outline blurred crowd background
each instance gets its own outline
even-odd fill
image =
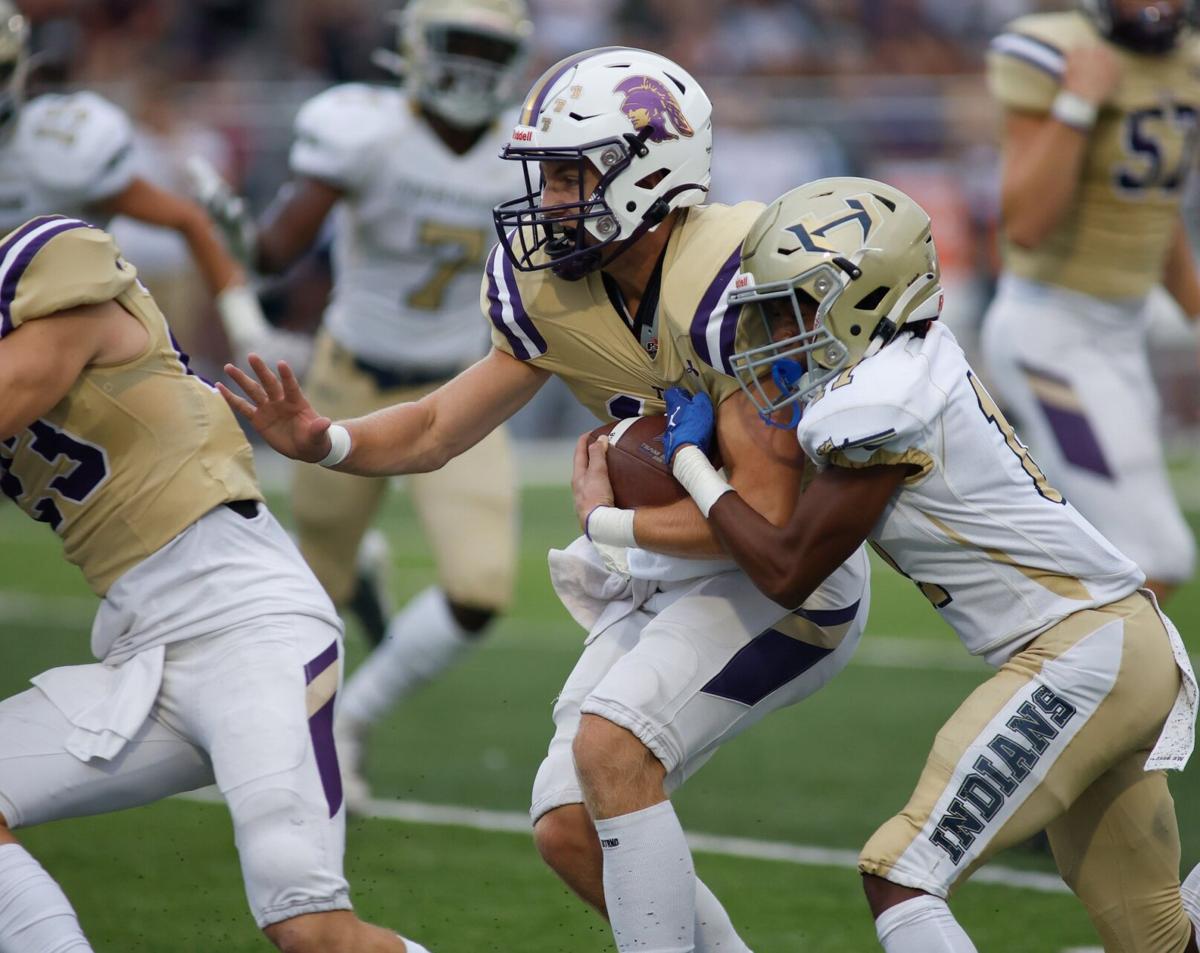
[[[947,319],[969,348],[994,284],[998,203],[997,109],[988,96],[982,73],[987,42],[1012,19],[1025,13],[1068,7],[1073,0],[531,0],[536,39],[529,79],[560,57],[583,48],[621,44],[653,49],[676,59],[702,81],[715,104],[713,201],[769,200],[802,181],[829,174],[862,174],[887,180],[915,196],[931,213],[947,281]],[[142,174],[162,184],[183,189],[182,163],[192,153],[206,154],[261,210],[286,179],[292,119],[301,102],[329,84],[348,81],[395,82],[372,62],[372,50],[396,45],[388,15],[398,4],[381,0],[22,0],[41,59],[36,86],[92,87],[128,110],[138,124]],[[127,256],[153,279],[171,277],[168,310],[177,324],[195,314],[189,333],[200,361],[215,368],[225,356],[217,322],[206,320],[201,289],[182,276],[190,268],[183,248],[151,230],[119,222],[114,225]],[[1200,391],[1193,337],[1164,298],[1155,302],[1155,358],[1166,404],[1168,436],[1181,449],[1195,448],[1200,425]],[[319,320],[327,286],[327,265],[319,251],[265,292],[273,319],[294,328],[310,328]],[[530,436],[569,435],[591,424],[565,401],[548,395],[518,421],[517,432]]]

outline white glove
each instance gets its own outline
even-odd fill
[[[266,320],[254,290],[246,285],[231,285],[214,299],[234,356],[239,362],[250,352],[256,353],[273,365],[280,360],[285,360],[297,375],[302,375],[307,368],[311,358],[312,346],[311,338],[306,335],[275,328]]]
[[[231,252],[235,258],[250,270],[254,270],[257,241],[257,228],[244,199],[235,193],[211,162],[202,156],[194,155],[187,160],[187,172],[193,194],[224,234]]]

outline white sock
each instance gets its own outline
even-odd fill
[[[694,942],[695,946],[695,953],[753,953],[738,935],[727,913],[720,902],[705,884],[697,877],[696,882],[696,909]]]
[[[977,953],[976,947],[954,918],[944,900],[927,895],[905,901],[888,909],[876,919],[877,935],[886,953]]]
[[[399,935],[398,934],[407,947],[407,953],[432,953],[428,949],[415,941]]]
[[[37,861],[19,844],[0,845],[0,953],[93,953],[92,948],[82,932],[75,912],[60,887]]]
[[[606,906],[618,950],[624,953],[693,953],[696,918],[697,888],[691,855],[681,826],[669,800],[649,808],[613,818],[594,821],[603,850],[603,880]]]
[[[343,688],[340,716],[360,724],[376,722],[393,705],[421,685],[434,678],[461,656],[476,640],[460,627],[451,612],[444,592],[436,587],[430,587],[415,596],[390,622],[385,639],[350,677]]]
[[[1184,907],[1198,935],[1200,935],[1200,863],[1189,874],[1182,884],[1181,891]]]

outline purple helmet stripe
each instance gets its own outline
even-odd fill
[[[536,353],[530,356],[539,356],[547,351],[546,341],[537,329],[524,307],[519,292],[511,260],[505,253],[502,257],[502,263],[505,285],[509,292],[513,317],[520,328],[536,349]]]
[[[623,47],[611,46],[588,50],[566,57],[548,69],[527,97],[528,106],[522,112],[521,119],[522,125],[533,125],[541,111],[550,91],[566,72],[589,57],[608,52],[627,49]]]
[[[741,249],[740,244],[726,261],[703,295],[690,327],[691,340],[697,355],[709,365],[725,373],[731,373],[730,361],[740,308],[729,312],[726,303],[727,288],[737,275],[740,263]],[[718,347],[720,352],[714,355],[710,346],[709,332],[714,320],[721,322]]]
[[[0,339],[13,330],[11,310],[20,279],[37,253],[52,239],[63,232],[79,228],[91,228],[88,224],[77,220],[54,217],[40,221],[38,227],[44,230],[31,229],[21,238],[4,246],[7,250],[0,261]],[[15,259],[9,261],[15,252]]]
[[[508,326],[503,314],[504,308],[501,300],[499,286],[495,276],[495,262],[500,246],[495,245],[485,265],[488,284],[488,315],[494,326],[505,336],[514,355],[520,360],[527,360],[532,356],[519,338]]]

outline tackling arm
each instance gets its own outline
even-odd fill
[[[63,310],[56,314],[23,323],[0,340],[0,439],[11,437],[51,410],[67,395],[85,367],[92,363],[113,364],[133,359],[145,349],[150,335],[137,320],[114,301]]]
[[[260,271],[266,274],[278,274],[287,269],[313,245],[327,216],[337,202],[344,198],[344,193],[336,187],[310,177],[299,177],[283,186],[258,223],[254,265]]]
[[[709,520],[719,540],[761,591],[782,606],[798,606],[867,539],[889,500],[913,469],[907,465],[886,465],[857,469],[829,466],[806,488],[787,522],[779,526],[765,518],[736,492],[723,493],[710,510]]]

